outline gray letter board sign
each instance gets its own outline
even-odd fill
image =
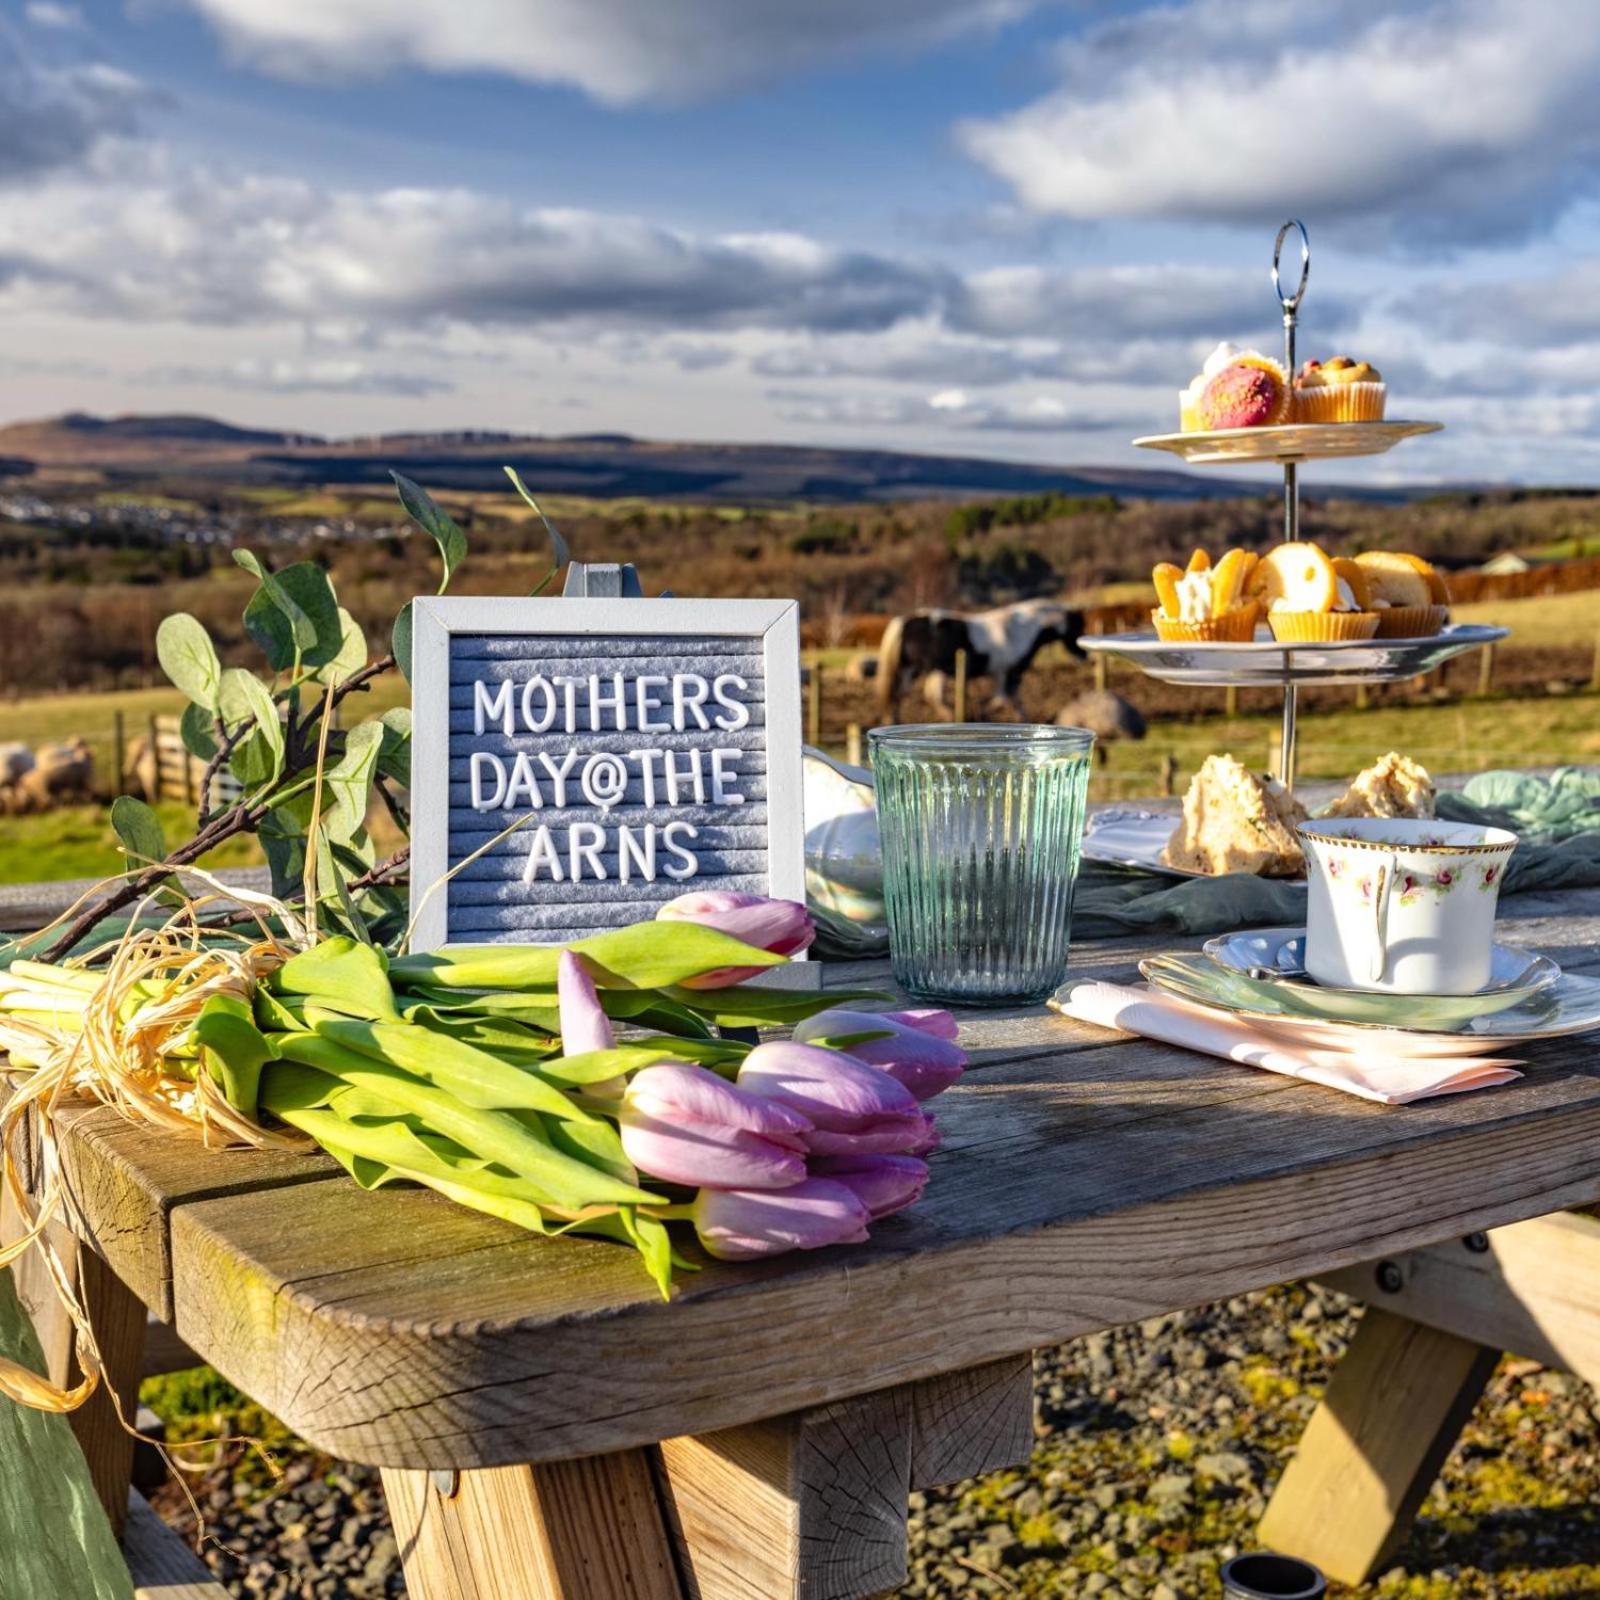
[[[729,889],[804,901],[798,607],[785,600],[422,597],[414,603],[413,671],[412,898],[415,949],[474,943],[556,943],[651,917],[663,902],[694,890]],[[523,824],[491,846],[490,840],[521,818]]]

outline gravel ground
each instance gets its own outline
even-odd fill
[[[1223,1559],[1253,1544],[1254,1522],[1356,1321],[1351,1303],[1320,1291],[1290,1287],[1090,1337],[1039,1356],[1036,1369],[1037,1445],[1030,1466],[913,1497],[910,1579],[899,1600],[1034,1600],[1090,1596],[1106,1600],[1206,1600],[1221,1593],[1215,1572]],[[1413,1600],[1502,1600],[1600,1596],[1600,1411],[1591,1388],[1574,1378],[1510,1359],[1502,1362],[1396,1565],[1369,1586],[1336,1594]],[[405,1594],[376,1473],[332,1464],[289,1442],[279,1449],[288,1471],[272,1489],[248,1463],[220,1467],[199,1484],[200,1495],[220,1542],[206,1557],[231,1594],[277,1600],[373,1600]],[[170,1486],[157,1498],[163,1512],[182,1524],[181,1500]],[[158,1380],[148,1397],[162,1410],[163,1381]]]

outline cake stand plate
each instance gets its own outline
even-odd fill
[[[1137,438],[1133,442],[1136,446],[1173,453],[1192,463],[1294,463],[1311,460],[1384,454],[1403,439],[1442,430],[1442,423],[1427,421],[1382,421],[1324,424],[1300,424],[1220,430],[1177,432]]]
[[[1174,643],[1161,640],[1153,633],[1085,635],[1078,641],[1083,650],[1104,652],[1132,662],[1149,675],[1169,683],[1213,687],[1264,685],[1332,685],[1397,680],[1428,672],[1456,655],[1491,644],[1509,636],[1507,627],[1457,623],[1430,637],[1414,639],[1381,639],[1290,644],[1263,637],[1249,643]]]

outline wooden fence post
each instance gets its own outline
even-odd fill
[[[958,649],[955,654],[953,702],[953,720],[958,723],[967,722],[968,680],[969,658],[966,649]]]
[[[1174,753],[1169,750],[1163,754],[1160,776],[1160,794],[1165,797],[1170,797],[1175,793],[1177,769],[1177,760]]]
[[[1103,651],[1095,651],[1093,657],[1092,668],[1094,688],[1098,691],[1105,691],[1108,686],[1109,660],[1108,654]]]
[[[126,749],[124,715],[119,708],[113,712],[113,767],[111,790],[113,797],[118,797],[125,793]]]
[[[1370,695],[1369,686],[1364,682],[1357,685],[1355,693],[1355,704],[1357,709],[1367,709],[1370,703]]]
[[[1239,691],[1237,685],[1229,685],[1225,690],[1225,715],[1231,719],[1237,718],[1239,711]]]
[[[159,739],[156,714],[152,713],[149,717],[147,725],[148,747],[154,775],[154,795],[149,797],[153,802],[158,803],[165,798],[165,788],[161,769]]]
[[[1592,664],[1591,674],[1589,687],[1593,690],[1600,691],[1600,634],[1597,634]]]
[[[1492,691],[1492,687],[1496,650],[1495,643],[1489,643],[1482,648],[1480,655],[1477,693],[1482,696],[1488,696]]]
[[[862,731],[859,724],[852,722],[846,728],[846,760],[848,764],[859,766],[863,764],[862,757]]]
[[[811,745],[820,747],[822,735],[822,668],[820,662],[813,661],[808,670],[807,693],[808,717],[808,741]]]

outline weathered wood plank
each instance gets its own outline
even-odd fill
[[[905,1385],[767,1422],[695,1438],[672,1438],[661,1445],[664,1497],[691,1600],[862,1600],[903,1584],[907,1575],[906,1529],[912,1453],[912,1393]]]
[[[1374,1262],[1324,1276],[1325,1284],[1413,1321],[1600,1382],[1600,1219],[1572,1213],[1560,1213],[1492,1230],[1483,1239],[1487,1249],[1473,1250],[1460,1239],[1396,1256],[1384,1264],[1398,1274],[1399,1288],[1380,1287]]]
[[[601,1245],[536,1240],[418,1193],[366,1194],[344,1185],[276,1195],[272,1207],[233,1198],[181,1206],[173,1220],[178,1334],[296,1429],[336,1454],[386,1465],[470,1467],[569,1456],[723,1428],[998,1359],[1083,1333],[1597,1198],[1600,1083],[1572,1069],[1590,1047],[1579,1039],[1539,1051],[1547,1063],[1508,1089],[1417,1104],[1398,1112],[1141,1041],[1012,1062],[975,1075],[940,1102],[946,1141],[924,1202],[879,1226],[870,1245],[748,1266],[709,1265],[663,1306],[626,1252]]]
[[[1034,1444],[1032,1355],[1020,1355],[927,1379],[912,1386],[913,1414],[911,1488],[929,1489],[1028,1461]]]
[[[427,1473],[384,1471],[382,1482],[401,1551],[410,1600],[684,1600],[649,1460],[642,1450],[533,1467],[516,1466],[463,1474],[453,1495],[442,1494]]]
[[[1261,1520],[1259,1536],[1263,1546],[1310,1561],[1339,1582],[1359,1585],[1387,1564],[1404,1539],[1417,1510],[1497,1363],[1498,1351],[1369,1306]]]
[[[135,1441],[120,1418],[132,1424],[137,1412],[147,1314],[145,1306],[104,1261],[85,1248],[79,1253],[77,1286],[102,1363],[101,1382],[85,1403],[70,1415],[70,1422],[87,1461],[92,1482],[114,1529],[120,1533],[128,1509]],[[68,1380],[75,1385],[80,1375],[75,1358]]]
[[[164,1322],[172,1317],[169,1217],[175,1207],[198,1199],[247,1194],[341,1176],[341,1168],[324,1156],[253,1150],[210,1151],[157,1129],[128,1122],[110,1107],[68,1102],[57,1110],[63,1171],[84,1223],[84,1239]]]
[[[175,1531],[167,1526],[141,1495],[132,1493],[123,1536],[123,1548],[134,1586],[134,1600],[227,1600],[226,1592]]]

